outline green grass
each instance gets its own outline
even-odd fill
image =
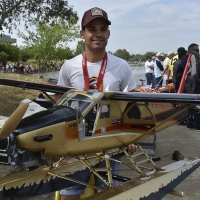
[[[21,100],[26,99],[26,98],[31,99],[31,100],[35,98],[39,95],[40,91],[32,90],[27,90],[29,89],[24,90],[21,88],[14,87],[8,86],[0,85],[0,109],[0,115],[9,116],[11,115],[14,110],[18,107]],[[23,75],[12,73],[14,74],[8,73],[0,73],[0,78],[2,78],[18,80],[28,81],[40,83],[47,83],[47,79],[37,77],[28,75]]]

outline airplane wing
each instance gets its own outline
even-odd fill
[[[75,89],[76,88],[69,87],[65,87],[56,85],[48,84],[39,83],[26,81],[17,80],[9,79],[0,78],[0,83],[1,85],[5,85],[9,86],[18,87],[24,89],[31,89],[38,90],[46,92],[58,93],[63,94],[69,90],[71,89]]]
[[[198,94],[186,94],[168,93],[156,93],[130,92],[126,93],[122,92],[116,92],[108,98],[111,100],[124,101],[144,102],[162,102],[173,103],[178,104],[176,103],[189,104],[200,104],[200,95]]]
[[[187,94],[167,93],[157,93],[137,92],[122,92],[111,91],[107,92],[113,94],[108,96],[110,100],[124,101],[145,102],[160,102],[175,103],[179,103],[200,104],[200,95],[196,94]],[[81,90],[76,88],[70,87],[65,87],[57,85],[47,84],[32,82],[24,81],[9,79],[0,78],[0,84],[9,86],[18,87],[24,89],[32,89],[47,92],[58,93],[63,94],[69,90],[77,90]]]

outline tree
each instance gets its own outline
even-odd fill
[[[7,46],[6,43],[0,42],[0,62],[2,62],[4,66],[6,65],[8,57],[10,56],[6,53],[8,49],[7,50]]]
[[[32,58],[33,56],[32,54],[31,56],[30,49],[31,48],[25,47],[21,47],[20,49],[21,61],[25,62],[29,60],[28,59]]]
[[[74,20],[78,21],[78,17],[76,12],[73,11],[73,8],[68,5],[68,1],[64,0],[0,0],[0,31],[4,27],[9,30],[9,33],[13,28],[13,26],[16,30],[17,24],[19,24],[23,20],[25,24],[26,29],[29,25],[36,20],[39,21],[51,24],[51,25],[54,24],[55,20],[61,19],[64,20],[68,21],[73,16]]]
[[[146,60],[146,59],[148,56],[152,57],[156,55],[156,52],[146,52],[143,56],[143,60],[147,61]]]
[[[65,20],[55,22],[54,26],[51,26],[47,24],[39,22],[36,23],[36,31],[34,32],[31,31],[26,29],[27,35],[21,32],[20,31],[18,35],[24,39],[24,42],[30,49],[31,54],[34,55],[34,58],[39,66],[39,67],[43,66],[48,67],[49,63],[53,60],[57,58],[56,54],[57,48],[62,47],[62,48],[66,48],[67,47],[67,43],[70,42],[79,37],[79,26],[76,25],[76,21],[72,18],[66,22]]]
[[[121,50],[123,49],[119,49],[113,54],[121,58],[126,60],[127,62],[129,60],[130,56],[129,52],[125,49]]]
[[[84,51],[85,53],[85,43],[82,39],[81,41],[78,41],[78,43],[76,47],[75,55],[78,55],[83,53]]]
[[[20,48],[16,45],[11,43],[7,43],[7,48],[6,52],[9,56],[8,57],[8,61],[14,62],[18,62],[20,59]]]
[[[53,59],[57,60],[61,60],[60,61],[73,58],[74,57],[74,53],[69,47],[63,48],[60,47],[56,48],[55,58]]]
[[[2,62],[4,66],[6,66],[7,60],[9,55],[7,54],[3,51],[1,51],[0,54],[0,62]]]

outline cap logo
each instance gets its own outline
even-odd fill
[[[101,9],[97,8],[92,8],[91,11],[92,16],[94,16],[98,15],[103,16],[103,11]]]

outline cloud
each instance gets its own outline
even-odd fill
[[[144,4],[138,5],[138,7],[130,10],[132,11],[124,12],[124,14],[120,21],[114,21],[111,28],[111,38],[114,36],[117,42],[114,43],[112,38],[110,41],[112,43],[108,45],[108,47],[112,46],[112,49],[127,48],[133,53],[144,53],[148,51],[157,51],[166,52],[172,49],[176,52],[176,51],[179,46],[183,46],[186,48],[190,43],[195,42],[199,44],[198,33],[200,28],[199,24],[200,12],[197,11],[200,9],[200,3],[196,1],[192,2],[184,1],[157,1],[149,3],[146,7]],[[118,38],[124,38],[120,40]]]
[[[107,50],[114,52],[118,49],[127,49],[132,54],[138,53],[142,54],[148,51],[162,52],[166,53],[170,50],[176,51],[178,47],[182,46],[186,48],[193,42],[200,44],[199,34],[200,30],[200,21],[199,23],[200,15],[200,0],[167,0],[142,0],[138,1],[134,0],[103,0],[99,1],[95,0],[86,0],[82,1],[78,0],[68,0],[69,6],[73,5],[74,11],[77,11],[79,18],[79,25],[85,11],[93,7],[99,7],[103,9],[107,12],[112,24],[110,27],[111,32],[111,36],[108,43]],[[77,44],[77,40],[69,44],[71,48],[75,49]]]

